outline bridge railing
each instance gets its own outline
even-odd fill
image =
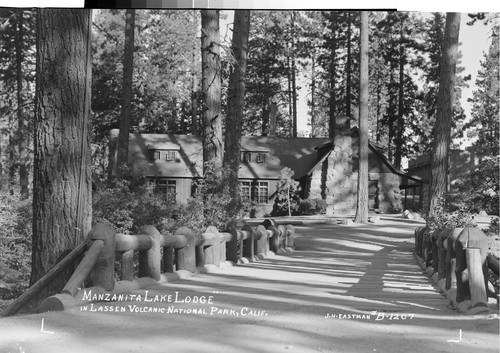
[[[498,277],[499,269],[499,262],[492,254],[488,254],[488,240],[485,234],[476,227],[431,230],[427,227],[420,227],[415,230],[415,254],[421,263],[422,268],[430,275],[444,293],[461,312],[480,312],[488,309],[488,296],[496,298],[498,303],[498,290],[488,280],[488,270],[493,271]]]
[[[294,249],[295,230],[292,225],[277,224],[274,220],[267,219],[255,228],[245,225],[240,229],[235,229],[231,232],[219,232],[216,227],[210,226],[202,234],[196,234],[187,227],[178,228],[173,234],[163,235],[153,226],[149,225],[141,228],[138,235],[116,234],[112,226],[102,223],[96,224],[89,233],[86,243],[81,245],[71,253],[57,265],[57,271],[51,271],[19,298],[10,305],[1,315],[5,316],[14,314],[36,294],[51,282],[54,278],[71,265],[85,252],[85,255],[61,292],[44,300],[40,306],[39,311],[63,310],[84,303],[85,292],[84,285],[89,284],[94,293],[110,291],[123,293],[149,285],[159,281],[166,281],[184,276],[213,267],[218,268],[231,264],[241,264],[259,260],[272,253],[284,253]],[[134,275],[134,254],[138,252],[138,279]],[[120,265],[120,273],[115,275],[115,263],[117,259]]]

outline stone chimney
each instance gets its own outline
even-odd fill
[[[357,178],[356,165],[354,158],[357,158],[353,150],[357,141],[351,137],[350,124],[350,118],[346,116],[336,116],[333,142],[331,151],[328,157],[325,161],[327,164],[323,169],[326,174],[323,179],[325,182],[325,197],[327,205],[327,215],[341,215],[354,214],[356,209]]]

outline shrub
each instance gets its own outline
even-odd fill
[[[21,200],[18,194],[11,195],[7,190],[0,190],[0,310],[7,306],[9,301],[17,297],[28,287],[31,270],[31,251],[32,199]]]
[[[424,217],[426,221],[428,227],[432,230],[438,229],[453,228],[461,228],[469,226],[474,224],[472,214],[463,208],[450,212],[448,208],[445,205],[444,199],[440,198],[435,208],[432,216],[428,214]]]
[[[297,211],[299,215],[310,215],[325,214],[327,205],[325,200],[321,199],[307,199],[305,200],[300,200],[298,208],[298,211]]]

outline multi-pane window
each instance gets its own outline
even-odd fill
[[[250,196],[251,196],[250,192],[251,188],[251,182],[247,181],[243,181],[242,183],[241,181],[241,196],[242,200],[246,201],[250,200]]]
[[[172,161],[176,159],[176,151],[167,150],[166,153],[166,161]]]
[[[258,182],[258,197],[257,202],[263,204],[267,204],[268,202],[269,195],[268,188],[268,182]]]
[[[157,185],[159,190],[166,195],[167,199],[171,201],[175,201],[176,197],[177,190],[176,189],[176,180],[164,179],[160,179],[158,180],[157,181]]]
[[[256,162],[259,163],[264,163],[266,162],[267,154],[263,152],[259,152],[257,155]]]
[[[257,181],[252,184],[251,192],[252,190],[252,200],[258,203],[259,204],[267,204],[269,201],[269,186],[268,182],[265,182]]]

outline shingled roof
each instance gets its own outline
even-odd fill
[[[133,166],[135,172],[143,176],[181,178],[195,178],[203,176],[203,160],[202,137],[198,136],[173,134],[130,134],[129,143],[129,161]],[[317,154],[316,147],[330,141],[328,138],[290,138],[254,136],[243,136],[241,142],[241,151],[268,153],[265,163],[258,163],[253,155],[250,162],[240,162],[239,179],[279,179],[280,171],[285,167],[291,168],[294,173],[293,178],[300,179],[317,161]],[[177,151],[177,161],[167,162],[163,160],[151,161],[148,154],[151,149],[164,149]],[[117,138],[118,130],[113,130],[111,134],[112,140]]]

